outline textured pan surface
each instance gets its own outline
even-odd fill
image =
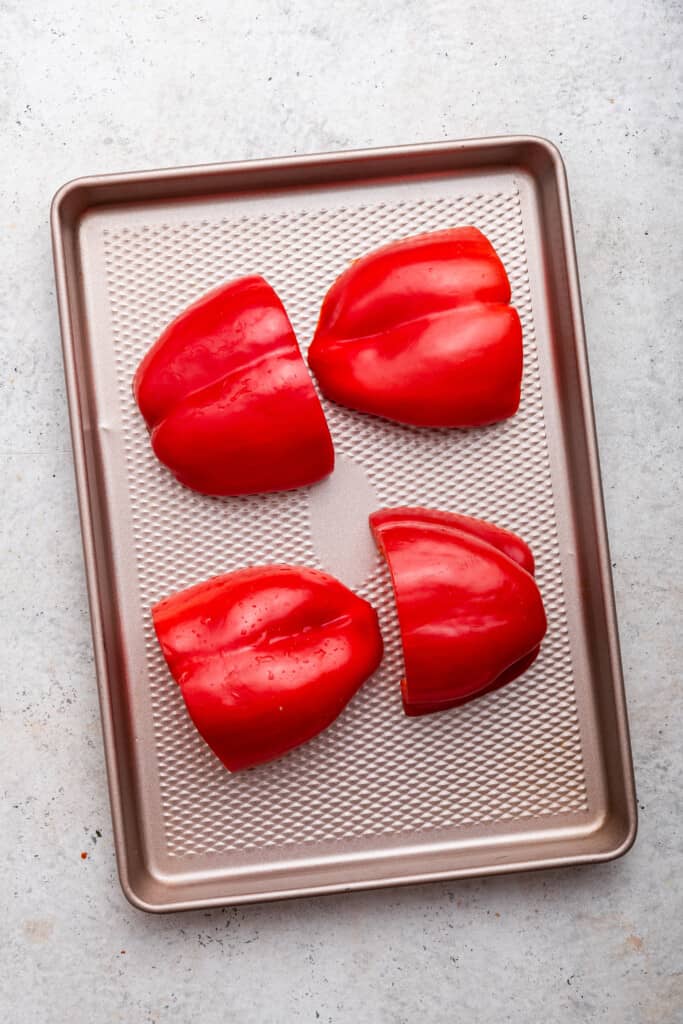
[[[424,167],[402,174],[400,150],[377,177],[355,156],[356,174],[334,182],[334,157],[320,160],[330,181],[298,181],[299,162],[282,163],[277,187],[231,190],[229,167],[219,193],[203,197],[201,169],[187,198],[166,200],[162,174],[156,201],[137,204],[133,177],[102,197],[96,183],[72,187],[56,206],[58,280],[65,259],[66,346],[74,347],[72,414],[84,446],[83,513],[95,522],[91,578],[103,700],[109,702],[111,733],[105,732],[114,802],[121,805],[118,848],[124,886],[137,903],[161,908],[449,874],[462,874],[609,856],[628,843],[633,830],[632,791],[609,580],[601,576],[601,509],[595,485],[590,416],[581,373],[581,319],[566,332],[564,302],[570,310],[572,251],[553,252],[545,217],[559,167],[552,151],[529,141],[527,147],[542,168],[502,162],[463,170],[454,146],[449,167],[430,173],[429,152],[444,156],[444,147],[423,150]],[[412,430],[324,403],[339,465],[332,480],[292,494],[209,500],[182,488],[155,459],[130,389],[137,363],[168,321],[204,291],[236,275],[260,272],[278,290],[305,350],[325,291],[348,261],[377,245],[418,231],[473,223],[488,235],[504,261],[524,328],[525,367],[521,411],[509,423],[466,432]],[[320,737],[272,765],[229,776],[195,732],[156,642],[148,609],[155,601],[177,589],[233,567],[274,560],[329,569],[376,605],[387,645],[383,664],[336,723]],[[402,656],[389,579],[369,537],[365,516],[374,507],[409,503],[451,509],[488,518],[519,532],[531,544],[550,624],[540,657],[524,678],[461,709],[412,721],[403,716],[399,690]],[[66,208],[80,189],[87,193],[77,214]],[[592,601],[605,617],[596,632]]]

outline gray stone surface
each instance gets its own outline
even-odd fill
[[[4,1021],[168,1022],[454,1022],[606,1021],[612,1024],[665,1024],[683,1019],[681,868],[681,400],[682,218],[681,55],[683,12],[677,0],[549,3],[440,0],[221,3],[0,0],[0,462],[1,853],[0,1004]],[[625,860],[597,867],[159,918],[143,915],[126,904],[116,881],[71,461],[47,222],[50,196],[64,180],[85,173],[513,132],[544,134],[561,145],[570,177],[641,813],[639,840]]]

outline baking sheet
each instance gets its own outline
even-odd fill
[[[55,261],[106,751],[121,880],[128,898],[145,909],[164,910],[610,858],[627,849],[636,833],[633,782],[566,184],[558,151],[540,139],[506,138],[78,180],[59,191],[52,208]],[[521,411],[509,422],[471,431],[420,430],[357,414],[323,401],[338,457],[333,478],[298,492],[211,500],[182,488],[156,460],[130,388],[138,361],[171,318],[208,289],[239,274],[262,273],[282,298],[304,351],[312,336],[323,294],[348,261],[384,242],[417,232],[473,223],[489,236],[506,266],[524,329],[525,364]],[[327,732],[273,764],[230,776],[196,734],[154,636],[149,609],[161,597],[221,571],[272,560],[317,566],[337,575],[377,607],[387,650],[381,667]],[[505,688],[448,713],[408,720],[400,707],[402,656],[389,577],[370,538],[366,515],[378,506],[420,504],[478,515],[520,532],[534,552],[550,628],[533,669]]]

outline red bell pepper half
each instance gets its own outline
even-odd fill
[[[405,678],[402,682],[404,710],[410,717],[450,708],[506,684],[524,672],[534,662],[547,626],[542,599],[533,575],[534,563],[530,548],[515,534],[475,518],[417,508],[399,508],[379,511],[370,516],[371,530],[389,566],[395,593],[405,661]]]
[[[312,738],[332,722],[381,661],[383,645],[374,608],[329,575],[315,570],[280,565],[243,569],[201,583],[161,601],[152,609],[153,621],[168,667],[179,686],[192,720],[205,741],[231,772],[268,761]]]
[[[509,305],[510,287],[505,269],[489,240],[475,227],[461,227],[412,237],[389,244],[355,261],[333,284],[325,297],[308,360],[325,396],[343,405],[407,424],[436,427],[468,427],[488,424],[512,416],[519,406],[522,371],[522,333],[518,312]]]
[[[326,421],[284,307],[274,291],[262,277],[250,276],[224,284],[198,300],[170,324],[144,358],[134,378],[134,395],[150,430],[154,452],[184,485],[208,495],[232,495],[294,488],[317,481],[333,471],[334,451]]]

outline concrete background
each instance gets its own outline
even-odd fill
[[[466,1022],[604,1021],[613,1024],[665,1024],[683,1019],[680,685],[681,645],[681,401],[682,217],[681,57],[683,10],[675,0],[514,3],[412,0],[316,4],[283,0],[249,3],[0,0],[0,461],[1,825],[0,1003],[4,1021],[166,1022]],[[572,193],[641,815],[637,846],[623,861],[598,867],[156,918],[132,910],[118,888],[106,791],[50,256],[48,205],[56,186],[79,174],[514,132],[544,134],[559,144],[566,159]]]

